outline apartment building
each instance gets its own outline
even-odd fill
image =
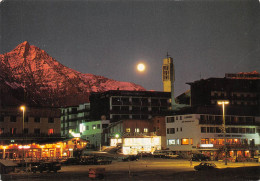
[[[253,157],[258,151],[260,147],[260,117],[248,116],[225,115],[226,120],[225,125],[226,130],[226,134],[224,134],[223,129],[223,120],[221,115],[203,114],[185,114],[181,115],[167,116],[165,120],[166,122],[166,133],[167,147],[171,150],[177,151],[185,153],[194,152],[200,152],[206,154],[214,159],[221,159],[223,156],[223,152],[220,151],[224,149],[224,139],[226,139],[226,144],[228,149],[228,153],[230,157],[235,156],[235,157],[244,156]]]

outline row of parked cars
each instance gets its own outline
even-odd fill
[[[170,151],[157,150],[153,153],[153,157],[158,158],[167,158],[171,159],[180,158],[182,157],[174,152]]]
[[[62,165],[105,165],[113,163],[111,159],[106,157],[90,156],[82,156],[81,158],[77,158],[71,157],[73,158],[68,158],[68,159],[61,162]]]

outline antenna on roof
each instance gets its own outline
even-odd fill
[[[170,55],[169,55],[167,51],[167,57],[168,59]]]

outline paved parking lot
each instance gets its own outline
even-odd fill
[[[81,165],[63,166],[61,170],[57,173],[35,173],[37,174],[29,173],[14,173],[6,175],[2,175],[2,181],[17,180],[57,180],[70,181],[87,180],[91,180],[88,176],[88,172],[90,168],[105,168],[106,171],[104,180],[149,180],[219,180],[260,180],[260,163],[230,163],[226,166],[223,162],[214,162],[219,169],[207,171],[202,171],[198,172],[194,170],[194,166],[199,164],[199,162],[192,162],[192,166],[190,165],[190,161],[182,159],[168,159],[144,158],[138,161],[124,162],[120,161],[122,160],[115,161],[110,165]]]

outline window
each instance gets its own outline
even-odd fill
[[[13,134],[11,135],[16,134],[16,128],[10,128],[10,133]]]
[[[108,124],[102,124],[102,128],[107,128],[108,126]]]
[[[148,128],[144,128],[144,132],[147,133],[148,132]]]
[[[130,128],[126,128],[126,132],[130,132]]]
[[[0,122],[4,122],[4,116],[2,115],[0,115]]]
[[[89,130],[89,126],[86,126],[86,130]]]
[[[39,128],[35,128],[34,130],[34,134],[40,134],[40,129]]]
[[[54,118],[48,118],[48,123],[54,123]]]
[[[100,124],[97,124],[97,129],[100,129]]]
[[[174,121],[174,117],[167,117],[167,123],[173,123]]]
[[[177,140],[177,145],[181,144],[180,143],[180,140],[178,138]]]
[[[92,125],[92,129],[95,130],[96,129],[96,125]]]
[[[37,116],[34,120],[35,123],[40,123],[40,118],[38,117]]]
[[[181,139],[181,145],[189,145],[189,139],[185,138],[186,139]]]
[[[181,133],[182,131],[182,126],[180,129]]]
[[[209,139],[207,138],[203,139],[201,139],[201,144],[209,144]]]
[[[168,139],[168,145],[175,145],[176,144],[175,139]]]
[[[175,134],[175,128],[167,128],[167,134]]]
[[[182,116],[180,116],[180,120],[182,120]]]
[[[135,132],[140,132],[139,128],[135,128]]]
[[[191,137],[190,141],[190,145],[193,145],[193,139]]]
[[[209,132],[211,133],[215,133],[215,127],[209,127]]]
[[[54,129],[48,129],[48,135],[50,135],[54,134]]]
[[[11,116],[10,118],[10,122],[16,122],[16,116]]]
[[[24,134],[28,134],[29,133],[28,128],[24,128]]]
[[[201,133],[206,133],[206,127],[201,127]]]
[[[3,134],[4,134],[4,128],[0,128],[0,135]]]
[[[24,120],[24,122],[28,122],[29,121],[29,117],[27,115]]]

